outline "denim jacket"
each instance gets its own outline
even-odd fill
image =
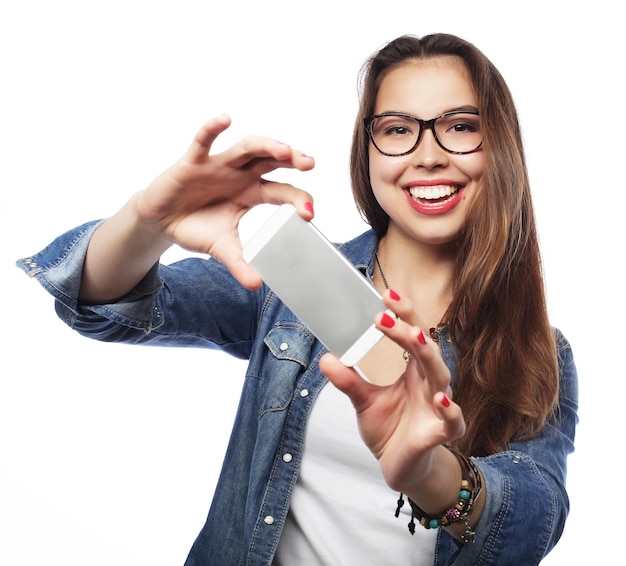
[[[232,434],[208,517],[188,556],[186,566],[270,565],[276,550],[298,474],[308,416],[318,393],[327,383],[317,364],[326,349],[265,285],[253,292],[240,286],[222,264],[212,259],[188,258],[170,266],[156,265],[132,292],[113,304],[84,306],[77,303],[82,267],[88,242],[98,223],[91,222],[65,233],[38,254],[18,261],[18,266],[41,283],[55,298],[55,307],[60,318],[79,333],[98,340],[143,344],[216,348],[250,361]],[[534,440],[511,443],[507,451],[475,459],[485,478],[486,506],[476,529],[476,542],[461,545],[442,529],[437,536],[434,565],[530,565],[539,563],[560,538],[569,508],[565,484],[567,455],[572,452],[577,418],[577,376],[570,345],[557,330],[560,378],[560,400],[558,414]],[[340,247],[343,253],[371,279],[377,236],[371,230]],[[455,377],[457,370],[453,348],[443,328],[439,342],[444,360]]]

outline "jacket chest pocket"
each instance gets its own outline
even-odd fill
[[[277,323],[264,338],[264,343],[267,349],[263,366],[260,377],[263,381],[266,394],[263,405],[263,411],[272,411],[285,409],[291,400],[298,377],[308,366],[311,352],[315,339],[311,332],[302,323]]]

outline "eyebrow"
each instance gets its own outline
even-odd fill
[[[464,111],[479,112],[478,108],[472,105],[466,105],[459,107],[448,110],[447,110],[443,113],[458,111]]]
[[[443,111],[437,115],[440,116],[452,112],[474,112],[478,113],[479,111],[477,107],[472,105],[462,105],[462,106],[450,108]],[[391,110],[379,112],[375,114],[405,114],[410,116],[414,116],[412,113],[403,111]]]

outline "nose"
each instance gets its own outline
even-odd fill
[[[441,167],[445,167],[449,162],[450,154],[440,147],[431,128],[425,128],[423,132],[420,140],[415,149],[408,155],[411,164],[415,167],[420,167],[430,169]]]

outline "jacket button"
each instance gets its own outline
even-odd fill
[[[304,397],[308,396],[309,392],[308,389],[302,389],[300,392],[300,396],[303,397]]]
[[[269,515],[264,518],[264,520],[265,524],[270,525],[272,525],[274,522],[274,518],[270,515]]]
[[[293,458],[291,454],[287,453],[285,453],[282,458],[285,463],[289,463],[291,462]]]
[[[279,349],[282,351],[286,351],[289,347],[288,343],[284,342],[280,344]]]

